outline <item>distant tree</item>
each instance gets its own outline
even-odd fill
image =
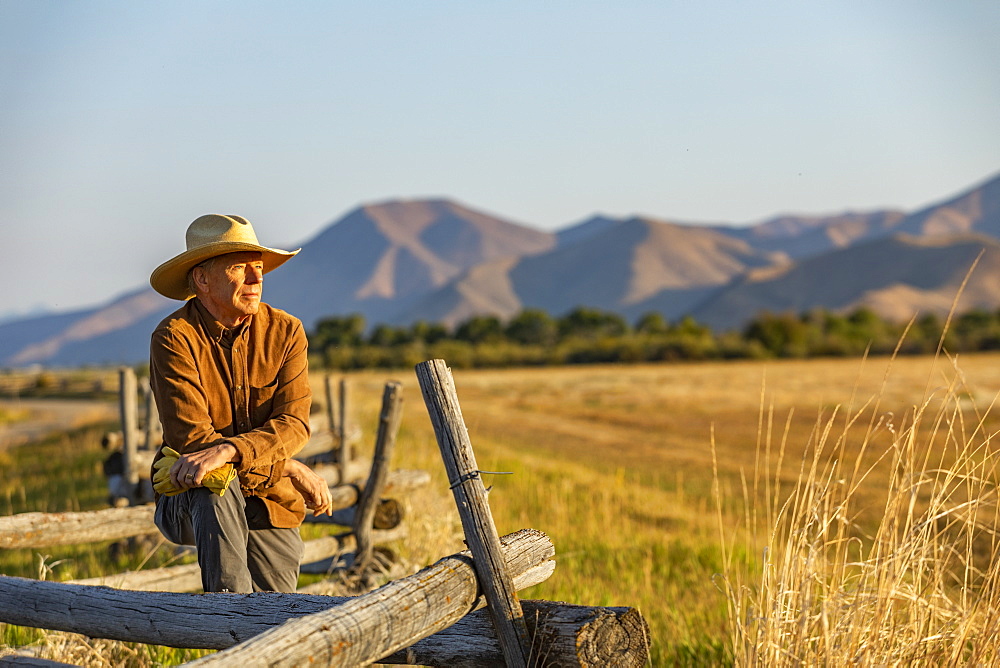
[[[850,338],[858,344],[871,347],[873,351],[882,352],[893,347],[896,342],[888,323],[884,320],[872,309],[868,307],[861,307],[848,315],[849,333]]]
[[[993,350],[1000,347],[1000,318],[996,312],[989,312],[982,309],[974,309],[956,318],[952,328],[961,348],[966,351]]]
[[[962,336],[972,333],[982,331],[987,329],[996,322],[996,315],[982,309],[976,308],[962,314],[956,318],[953,326],[956,332]]]
[[[794,356],[798,357],[805,356],[808,352],[808,326],[801,318],[790,313],[773,314],[768,312],[763,312],[744,329],[744,338],[751,342],[756,341],[766,350],[773,355],[787,357]]]
[[[439,323],[429,323],[422,320],[414,322],[410,329],[410,341],[432,344],[449,338],[449,334],[445,326]]]
[[[321,319],[317,324],[309,345],[319,351],[323,351],[332,346],[359,345],[365,329],[365,317],[357,312],[346,316],[332,316]]]
[[[629,331],[628,323],[618,314],[587,307],[578,307],[557,320],[560,338],[576,337],[590,339],[621,336]]]
[[[641,316],[636,323],[634,328],[637,333],[651,335],[660,335],[669,332],[669,325],[661,313],[657,312],[647,312]]]
[[[455,331],[454,338],[458,340],[473,343],[491,343],[501,341],[504,337],[504,329],[499,319],[495,316],[478,315],[471,318],[459,324]]]
[[[525,309],[507,323],[505,333],[510,340],[523,345],[541,345],[546,346],[554,343],[558,334],[558,327],[556,321],[546,312],[540,309]]]
[[[907,352],[918,353],[931,353],[936,351],[943,332],[943,321],[936,313],[926,313],[917,318],[910,330],[907,339],[908,344],[906,348]],[[954,335],[950,334],[944,345],[950,348]]]
[[[682,337],[695,338],[712,337],[712,332],[710,328],[697,322],[692,316],[686,315],[677,323],[669,328],[669,333]]]
[[[396,346],[407,342],[411,339],[409,333],[406,329],[393,327],[383,324],[379,324],[373,329],[371,334],[368,338],[368,342],[373,345],[387,347]]]

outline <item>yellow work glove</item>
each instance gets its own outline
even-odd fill
[[[174,496],[186,490],[174,485],[169,474],[172,467],[178,460],[181,455],[168,446],[162,449],[164,456],[154,463],[154,467],[155,471],[152,478],[153,488],[157,493],[167,496]]]
[[[202,481],[202,485],[209,488],[214,493],[220,496],[223,496],[231,481],[237,477],[237,473],[232,463],[226,463],[225,465],[209,472]]]
[[[170,477],[170,470],[180,457],[179,453],[169,447],[163,447],[164,456],[154,464],[155,472],[153,476],[153,490],[168,497],[179,494],[187,490],[174,485]],[[237,476],[235,468],[230,462],[209,472],[202,481],[202,485],[208,488],[214,493],[220,496],[224,494],[229,485]]]

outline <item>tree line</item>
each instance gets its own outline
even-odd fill
[[[488,315],[473,316],[453,328],[423,321],[401,327],[379,324],[369,330],[362,314],[321,318],[309,336],[311,358],[322,367],[342,370],[368,368],[408,368],[428,359],[444,358],[455,368],[730,359],[798,358],[890,353],[898,349],[901,354],[933,354],[941,342],[949,352],[968,352],[1000,349],[1000,311],[975,310],[953,318],[942,341],[946,321],[933,313],[924,314],[906,324],[883,319],[868,307],[843,315],[819,308],[798,314],[764,312],[739,331],[716,332],[688,316],[670,323],[661,314],[650,311],[631,324],[618,313],[581,306],[557,318],[540,309],[527,308],[507,321]]]

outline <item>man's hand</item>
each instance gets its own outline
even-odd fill
[[[326,481],[303,463],[293,459],[285,461],[283,476],[289,477],[293,485],[302,495],[308,508],[312,510],[314,515],[331,514],[333,510],[332,503],[332,495]]]
[[[201,486],[206,475],[213,470],[235,461],[238,456],[235,446],[227,442],[195,452],[182,455],[170,470],[170,478],[176,486],[185,490]]]

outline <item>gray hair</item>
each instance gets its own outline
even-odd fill
[[[193,274],[194,270],[200,267],[207,272],[211,272],[215,267],[216,264],[224,255],[219,255],[207,259],[191,268],[187,274],[187,286],[190,293],[197,295],[196,283]]]

